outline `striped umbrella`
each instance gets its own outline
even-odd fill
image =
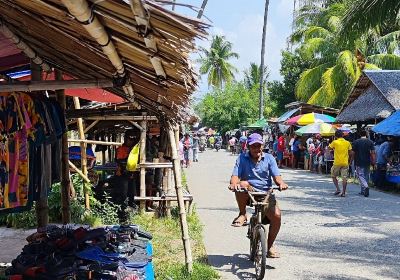
[[[323,123],[313,123],[315,124],[310,124],[302,127],[294,132],[296,133],[296,134],[301,136],[307,134],[319,134],[322,136],[332,136],[334,135],[336,130],[331,124]]]
[[[299,115],[291,118],[285,122],[290,125],[306,125],[316,123],[331,123],[335,122],[335,118],[331,116],[323,114],[315,113],[309,113],[307,114]]]

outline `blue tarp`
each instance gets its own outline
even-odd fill
[[[295,108],[297,109],[293,109],[285,113],[278,118],[277,122],[279,123],[284,122],[290,118],[294,114],[298,111],[299,111],[299,108]]]
[[[372,129],[375,133],[378,133],[383,135],[400,136],[400,110],[398,110],[386,119],[374,126]]]

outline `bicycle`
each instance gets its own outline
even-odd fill
[[[280,188],[276,187],[275,188],[271,188],[266,192],[253,192],[245,190],[249,195],[251,202],[251,206],[254,206],[255,210],[248,224],[248,229],[247,236],[250,240],[250,260],[254,262],[255,266],[256,278],[258,280],[264,279],[265,272],[266,266],[267,248],[266,239],[267,234],[267,230],[263,222],[262,211],[263,213],[263,206],[267,205],[268,197],[273,194],[273,190],[280,190]]]

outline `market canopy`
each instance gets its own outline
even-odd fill
[[[322,136],[332,136],[334,135],[336,130],[331,124],[325,123],[313,123],[315,124],[310,124],[302,127],[294,132],[296,133],[296,134],[301,136],[306,134],[310,135],[315,134],[319,134]]]
[[[253,123],[247,126],[248,129],[255,129],[259,128],[262,129],[268,126],[267,120],[263,118],[261,119],[260,119]]]
[[[372,129],[375,133],[378,133],[384,135],[396,136],[400,136],[400,110],[396,111],[396,112],[386,119],[374,126]]]
[[[316,123],[331,123],[335,122],[335,118],[331,116],[323,114],[315,113],[309,113],[307,114],[299,115],[291,118],[286,121],[287,124],[292,125],[296,125],[294,124],[301,125],[306,125]]]

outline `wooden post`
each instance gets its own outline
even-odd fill
[[[140,125],[142,129],[140,137],[140,163],[143,164],[146,162],[146,139],[147,121],[142,121]],[[146,184],[145,180],[146,168],[141,166],[140,171],[140,197],[145,197],[146,195]],[[144,211],[146,203],[146,201],[140,201],[140,211]]]
[[[47,226],[49,220],[48,211],[49,211],[48,206],[48,200],[47,195],[46,197],[40,198],[36,203],[36,208],[37,224],[38,228],[44,227]],[[38,81],[42,79],[42,71],[40,66],[32,62],[31,63],[31,74],[32,80]],[[51,186],[46,186],[49,187]]]
[[[172,171],[169,167],[167,170],[167,179],[166,194],[170,194],[172,186]],[[168,201],[166,203],[166,211],[167,217],[170,217],[171,215],[171,203],[172,202]]]
[[[71,222],[70,199],[71,190],[70,188],[71,180],[70,182],[69,164],[68,166],[69,157],[68,142],[67,140],[68,136],[66,131],[62,136],[61,144],[62,144],[61,174],[61,200],[62,222],[63,224],[67,224]],[[56,97],[62,109],[63,117],[65,121],[66,98],[64,90],[56,90]],[[55,74],[57,80],[62,80],[62,72],[56,69]]]
[[[185,261],[188,272],[191,273],[193,268],[192,267],[192,257],[188,227],[187,223],[185,207],[183,193],[182,189],[181,170],[180,161],[178,151],[179,147],[177,147],[176,142],[176,138],[179,137],[179,129],[175,126],[175,131],[170,127],[168,131],[172,153],[173,165],[175,181],[175,187],[177,198],[179,210],[180,222],[182,235],[182,239],[185,252]]]
[[[81,151],[81,164],[82,172],[86,177],[88,173],[87,170],[87,162],[86,147],[87,147],[86,143],[82,142],[80,145]],[[78,131],[79,137],[81,140],[85,140],[83,121],[83,119],[82,118],[78,118]],[[90,205],[89,196],[86,185],[84,180],[81,182],[83,183],[83,187],[85,199],[85,207],[86,209],[90,209]],[[79,97],[73,97],[74,105],[75,105],[75,109],[80,109],[80,104]]]

